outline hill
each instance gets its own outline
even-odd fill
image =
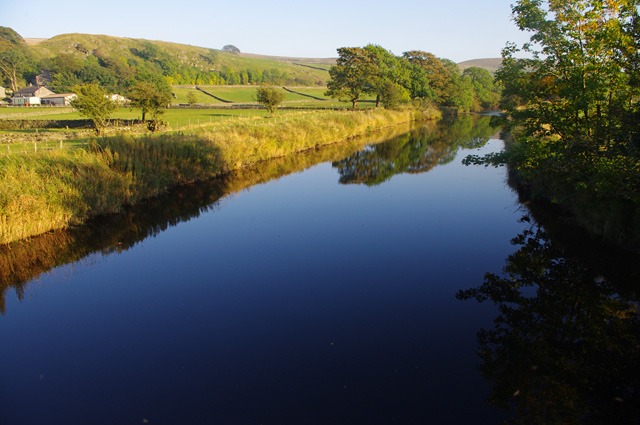
[[[492,73],[492,75],[496,71],[501,68],[502,64],[502,58],[485,58],[481,59],[468,60],[458,63],[460,70],[463,71],[468,68],[473,67],[477,67],[485,69]]]
[[[164,78],[170,84],[176,85],[187,84],[257,84],[264,83],[306,86],[325,85],[329,77],[327,70],[333,60],[274,57],[237,53],[169,42],[86,34],[62,34],[46,40],[27,39],[27,45],[34,57],[36,65],[35,74],[46,69],[54,78],[49,84],[67,87],[80,82],[98,81],[105,86],[117,85],[132,78],[146,74]]]

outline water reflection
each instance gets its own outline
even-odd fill
[[[500,310],[493,329],[483,329],[478,332],[479,354],[483,362],[479,368],[483,375],[494,386],[487,402],[510,410],[513,416],[509,423],[518,424],[635,424],[640,423],[640,321],[637,279],[640,263],[636,255],[625,253],[613,253],[610,249],[595,251],[601,258],[615,257],[613,261],[591,262],[574,256],[574,251],[552,240],[547,232],[533,224],[530,229],[518,235],[512,242],[520,248],[508,257],[503,276],[486,274],[482,286],[457,293],[460,300],[492,301]],[[624,271],[602,268],[598,264],[619,264],[625,263]]]
[[[15,289],[18,299],[22,299],[28,282],[53,268],[78,261],[92,254],[104,255],[127,250],[150,236],[154,236],[170,227],[197,217],[203,213],[219,207],[220,200],[226,196],[259,184],[293,173],[298,172],[317,164],[329,161],[338,161],[355,153],[365,146],[378,144],[409,131],[410,125],[391,128],[372,135],[282,158],[258,164],[250,169],[244,169],[210,182],[186,186],[160,197],[148,200],[140,205],[126,209],[123,213],[98,219],[86,226],[80,228],[53,232],[22,242],[0,246],[0,313],[5,314],[5,293],[11,288]]]
[[[466,115],[455,118],[451,118],[417,128],[406,134],[384,143],[369,147],[343,160],[334,162],[332,166],[339,170],[341,184],[365,184],[371,186],[380,184],[388,180],[394,175],[404,173],[422,173],[430,171],[435,166],[451,162],[455,157],[459,149],[464,148],[471,149],[483,146],[497,130],[490,125],[490,119],[476,115]]]

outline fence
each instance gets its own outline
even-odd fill
[[[77,139],[72,141],[57,140],[17,143],[13,143],[2,145],[0,145],[0,155],[22,154],[31,153],[36,153],[44,151],[49,151],[67,149],[85,148],[89,142],[84,139]]]

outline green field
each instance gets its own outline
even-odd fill
[[[222,122],[241,119],[267,119],[269,114],[263,109],[232,109],[233,104],[257,105],[255,99],[257,86],[202,86],[203,90],[234,103],[224,103],[192,87],[174,86],[171,91],[176,95],[173,104],[186,104],[189,93],[195,93],[197,97],[197,104],[209,108],[167,109],[162,118],[166,125],[165,131],[178,131],[193,130],[199,127],[214,126]],[[298,108],[314,110],[320,109],[351,108],[351,103],[328,98],[324,94],[327,88],[319,87],[291,87],[295,94],[278,87],[285,95],[285,99],[274,115],[283,116],[303,113]],[[60,129],[40,129],[36,130],[0,130],[0,144],[9,143],[15,145],[10,149],[19,151],[33,149],[33,142],[45,142],[55,144],[66,134],[67,139],[89,137],[90,131],[86,130]],[[87,119],[70,107],[2,107],[0,111],[0,119],[53,120],[72,120]],[[124,107],[117,110],[110,118],[117,119],[141,119],[140,109],[131,109]],[[375,106],[373,102],[361,102],[358,109],[366,109]],[[19,146],[18,141],[26,141],[26,147]],[[316,100],[304,94],[327,100]],[[51,137],[56,133],[61,133],[60,137]]]
[[[255,104],[257,86],[234,87],[222,86],[199,86],[205,91],[219,98],[233,103],[250,104]],[[182,104],[188,103],[188,98],[190,92],[196,94],[196,103],[201,104],[212,104],[217,105],[225,103],[194,88],[184,87],[175,87],[171,90],[176,96],[172,102]],[[324,99],[330,100],[323,95],[327,88],[290,88],[290,90]],[[301,95],[289,92],[281,88],[276,88],[285,94],[284,102],[314,101],[314,99]]]

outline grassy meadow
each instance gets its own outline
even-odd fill
[[[168,110],[166,120],[177,119],[177,123],[191,123],[191,127],[149,135],[122,134],[79,141],[70,139],[63,142],[65,147],[77,147],[73,149],[38,150],[19,154],[0,150],[0,244],[5,244],[53,230],[82,224],[91,217],[120,211],[122,207],[159,194],[175,186],[189,182],[205,180],[270,159],[281,157],[338,142],[401,123],[437,117],[437,111],[419,111],[411,109],[391,112],[383,109],[352,111],[288,111],[270,119],[263,117],[267,112],[260,110],[186,110]]]

